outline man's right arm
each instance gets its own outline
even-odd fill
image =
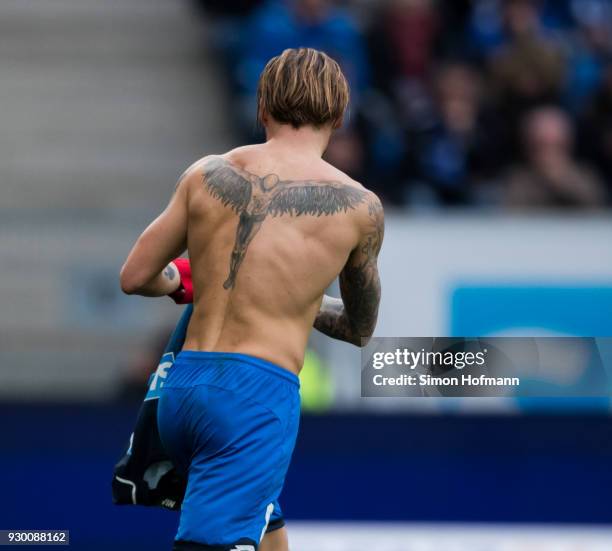
[[[383,209],[379,199],[373,193],[368,202],[368,221],[367,228],[358,246],[352,252],[339,278],[342,300],[324,295],[322,304],[313,326],[328,336],[360,346],[366,345],[375,330],[381,293],[381,288],[377,264],[378,255],[381,248],[384,234],[384,218]]]

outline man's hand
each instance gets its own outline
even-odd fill
[[[346,313],[343,301],[342,299],[331,297],[324,294],[320,310],[315,319],[314,328],[331,337],[348,342],[357,346],[362,346],[361,337],[351,323]]]

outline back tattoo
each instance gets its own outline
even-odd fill
[[[220,200],[224,206],[229,206],[239,217],[235,241],[230,260],[229,274],[223,286],[226,290],[235,287],[236,277],[249,245],[268,215],[275,217],[283,215],[295,216],[306,215],[316,216],[329,215],[354,209],[365,200],[367,195],[365,191],[336,181],[282,180],[275,173],[260,177],[239,168],[220,158],[216,158],[208,162],[204,170],[204,183],[211,195]]]

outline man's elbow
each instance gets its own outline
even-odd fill
[[[358,347],[362,348],[366,346],[370,341],[372,337],[372,333],[368,335],[357,335],[351,343]]]
[[[369,324],[363,324],[360,326],[353,326],[352,335],[350,342],[354,345],[360,348],[367,346],[371,339],[373,335],[375,327],[375,323],[371,323]]]
[[[123,293],[130,295],[138,294],[147,282],[144,279],[143,275],[132,269],[129,265],[125,264],[120,271],[119,278],[120,286]]]

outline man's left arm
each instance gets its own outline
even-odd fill
[[[127,294],[135,294],[154,297],[172,294],[180,290],[181,282],[179,271],[180,266],[171,261],[182,254],[186,250],[187,240],[188,208],[188,188],[191,171],[187,171],[178,183],[174,194],[165,210],[148,226],[138,239],[129,254],[121,270],[120,277],[121,288]]]

